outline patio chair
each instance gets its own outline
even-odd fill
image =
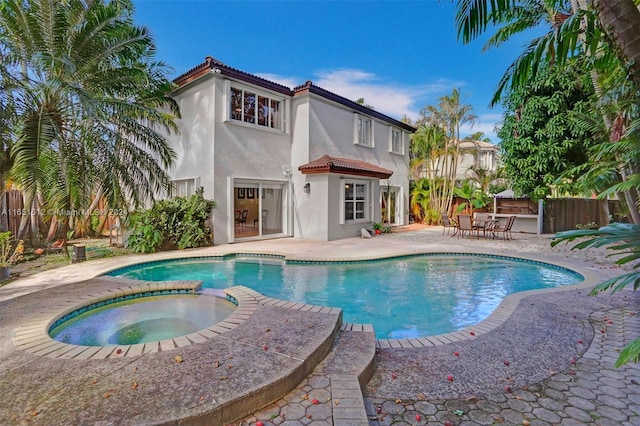
[[[457,226],[458,226],[457,222],[454,220],[449,218],[449,217],[446,213],[442,213],[441,218],[442,218],[443,232],[442,234],[443,236],[446,229],[447,233],[448,234],[449,234],[449,230],[452,228],[457,231]],[[455,236],[455,232],[454,230],[454,234]]]
[[[511,230],[515,221],[516,216],[509,216],[504,224],[499,223],[494,226],[492,230],[493,235],[497,237],[498,233],[502,233],[504,240],[511,240],[512,238]]]
[[[463,237],[466,232],[468,232],[472,238],[475,231],[479,239],[479,234],[478,229],[473,226],[472,216],[468,215],[458,215],[458,221],[457,234],[459,239],[461,235]]]
[[[247,218],[248,214],[248,210],[244,209],[246,210],[242,210],[241,214],[238,220],[238,224],[244,226],[246,225]]]

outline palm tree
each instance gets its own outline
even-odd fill
[[[481,131],[478,131],[464,138],[465,141],[478,141],[482,142],[491,143],[491,139],[485,135],[485,133]]]
[[[484,50],[500,45],[515,35],[537,28],[544,27],[548,29],[546,33],[531,40],[523,52],[507,70],[499,82],[491,102],[492,107],[499,102],[503,92],[508,89],[523,86],[529,79],[534,77],[546,58],[548,63],[553,63],[558,50],[564,53],[565,57],[573,53],[576,43],[569,43],[568,39],[574,40],[578,35],[580,27],[580,19],[572,16],[570,1],[563,0],[523,0],[519,1],[497,0],[486,1],[478,0],[459,0],[457,4],[456,22],[459,37],[465,45],[484,33],[489,25],[496,26],[496,33],[485,43]]]
[[[607,35],[615,44],[624,64],[629,64],[629,75],[634,79],[637,84],[640,84],[640,36],[640,11],[633,0],[593,0],[594,7],[598,13],[597,14],[601,27]]]
[[[444,145],[439,153],[441,161],[438,163],[437,176],[443,179],[442,185],[438,187],[436,199],[439,201],[435,211],[444,212],[450,212],[456,180],[457,169],[460,150],[459,146],[461,126],[468,123],[473,124],[476,118],[472,113],[472,107],[467,104],[461,104],[460,93],[459,89],[454,89],[450,96],[445,95],[439,98],[438,106],[429,105],[421,111],[422,118],[420,123],[441,128],[444,134]]]
[[[620,0],[612,2],[594,1],[598,14],[594,14],[583,0],[514,1],[498,0],[485,1],[475,0],[460,0],[456,17],[459,37],[466,43],[476,38],[491,25],[499,26],[495,34],[488,41],[484,49],[498,45],[518,33],[538,26],[546,22],[549,29],[547,33],[533,40],[518,59],[511,65],[499,83],[491,103],[497,103],[505,89],[523,87],[527,81],[535,76],[539,67],[561,65],[570,57],[577,54],[588,54],[592,64],[591,73],[594,86],[599,98],[606,100],[612,94],[615,98],[620,86],[610,84],[604,76],[614,75],[620,71],[612,71],[612,67],[623,71],[637,82],[640,81],[632,66],[627,72],[627,64],[640,59],[640,38],[636,38],[640,31],[640,12],[632,0]],[[640,223],[640,199],[638,187],[633,188],[640,168],[635,162],[626,162],[623,155],[617,157],[619,173],[623,182],[621,188],[632,219],[636,223]],[[623,131],[619,128],[629,128],[628,111],[619,110],[613,113],[607,112],[603,117],[611,142],[618,142]],[[622,62],[617,59],[614,52],[624,52]],[[611,48],[608,40],[612,40],[619,48]],[[637,102],[637,83],[633,91]],[[603,28],[610,38],[603,37]]]
[[[502,170],[499,168],[494,171],[488,169],[481,165],[472,165],[468,168],[467,173],[468,179],[476,184],[483,194],[489,195],[489,188],[491,184],[498,180],[502,178]]]
[[[8,102],[16,106],[14,132],[10,154],[13,163],[10,173],[25,193],[25,208],[44,208],[58,217],[65,231],[73,217],[91,204],[91,195],[100,191],[112,207],[130,208],[139,206],[159,192],[170,188],[170,179],[166,172],[176,155],[163,136],[176,129],[174,121],[178,109],[166,96],[172,85],[166,77],[167,67],[162,63],[153,61],[155,46],[148,30],[133,24],[133,3],[129,0],[106,1],[6,0],[0,6],[0,51],[4,53],[5,69],[3,84],[7,89]],[[35,204],[40,197],[43,205]]]

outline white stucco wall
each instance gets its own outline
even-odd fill
[[[178,135],[173,134],[169,136],[169,140],[177,155],[174,165],[170,171],[173,180],[200,177],[200,185],[204,187],[204,196],[211,199],[214,195],[213,188],[213,155],[215,106],[214,97],[214,81],[212,77],[206,76],[197,84],[191,85],[173,95],[180,108],[181,118],[177,122],[180,131]]]
[[[214,233],[214,244],[222,244],[231,242],[234,216],[232,184],[239,179],[268,181],[279,183],[288,182],[282,172],[282,166],[290,164],[291,136],[283,131],[263,128],[226,119],[226,103],[229,99],[225,95],[225,79],[217,74],[201,78],[175,94],[174,98],[178,101],[183,119],[178,122],[181,132],[179,139],[173,140],[174,146],[178,153],[178,159],[175,166],[171,171],[173,179],[200,177],[200,183],[204,188],[204,196],[216,200],[217,206],[213,213]],[[266,93],[275,98],[285,99],[284,110],[291,98],[256,88],[257,92]],[[248,85],[240,83],[231,83],[235,86],[253,88]],[[285,219],[285,230],[289,225]],[[253,218],[248,219],[252,224]]]
[[[403,224],[408,222],[408,207],[406,201],[409,183],[408,178],[408,134],[405,133],[405,147],[404,154],[400,155],[390,152],[390,128],[388,123],[374,119],[374,147],[367,147],[354,144],[354,111],[317,95],[306,93],[295,97],[292,103],[293,129],[292,164],[294,171],[292,178],[295,187],[297,216],[303,231],[301,236],[298,225],[294,227],[294,234],[309,239],[328,240],[357,236],[363,227],[370,228],[371,223],[380,221],[380,183],[398,187],[398,197],[401,207],[399,213],[399,223]],[[303,175],[296,169],[301,165],[327,155],[365,161],[395,171],[388,180],[336,174]],[[354,179],[368,180],[372,181],[370,199],[372,211],[369,221],[363,222],[341,224],[342,200],[343,187],[341,181],[342,177]],[[303,188],[306,183],[312,184],[310,197],[303,193]]]
[[[233,240],[234,205],[233,184],[258,181],[266,183],[285,184],[282,203],[284,207],[283,234],[318,240],[331,240],[358,235],[360,229],[380,220],[380,184],[399,187],[398,197],[402,206],[399,223],[408,223],[408,133],[404,133],[405,153],[401,155],[390,153],[390,129],[388,123],[374,119],[374,147],[354,146],[354,111],[343,105],[313,94],[303,93],[292,98],[241,82],[232,82],[232,86],[245,88],[283,100],[283,112],[287,121],[282,131],[264,128],[227,119],[229,84],[224,76],[211,73],[173,93],[181,109],[182,118],[178,122],[181,134],[169,137],[179,157],[170,172],[173,179],[198,178],[206,197],[215,199],[217,206],[213,214],[215,244],[224,244]],[[355,176],[351,178],[372,181],[370,199],[373,207],[370,220],[364,223],[341,224],[343,186],[338,174],[301,175],[297,167],[327,154],[333,156],[365,161],[395,171],[388,181]],[[269,210],[268,227],[273,226],[276,206],[263,207]],[[283,174],[283,166],[291,167],[291,191],[288,183],[289,177]],[[311,194],[306,194],[303,189],[306,182],[311,184]],[[249,225],[254,218],[248,218]]]

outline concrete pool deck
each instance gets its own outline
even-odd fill
[[[501,317],[478,327],[473,336],[466,330],[465,339],[426,347],[390,347],[378,343],[375,374],[364,390],[367,412],[353,400],[353,372],[340,363],[351,357],[359,364],[368,362],[356,356],[363,350],[350,330],[334,331],[338,319],[308,318],[306,313],[284,325],[277,321],[283,317],[277,306],[260,305],[261,312],[241,327],[252,340],[254,354],[234,338],[226,338],[220,347],[195,344],[185,350],[197,357],[204,365],[215,357],[231,355],[239,360],[234,367],[254,365],[248,380],[216,380],[217,387],[251,388],[258,375],[275,375],[274,366],[282,360],[252,358],[273,355],[260,346],[256,330],[264,333],[264,320],[285,331],[295,321],[298,332],[284,332],[292,354],[299,338],[312,346],[335,339],[332,365],[310,363],[299,371],[311,374],[305,380],[296,374],[283,389],[298,387],[278,401],[243,420],[249,424],[258,417],[267,424],[388,424],[402,420],[411,425],[419,414],[422,421],[483,424],[484,420],[520,409],[521,420],[571,424],[579,415],[604,424],[608,420],[636,425],[640,393],[638,369],[611,370],[613,355],[596,356],[599,368],[588,362],[598,343],[606,351],[608,337],[614,337],[611,352],[638,333],[635,314],[640,300],[631,291],[615,296],[586,297],[586,292],[598,282],[623,272],[604,256],[604,250],[571,251],[564,245],[550,249],[548,237],[514,234],[513,241],[459,239],[441,235],[440,226],[366,239],[350,239],[324,243],[290,239],[269,240],[143,256],[125,256],[71,265],[34,275],[0,288],[0,361],[0,391],[6,396],[0,407],[0,423],[61,423],[70,422],[163,423],[182,418],[203,423],[205,418],[183,414],[204,403],[197,397],[194,404],[178,401],[178,417],[166,416],[153,396],[169,395],[168,401],[181,400],[178,396],[212,389],[211,380],[219,371],[202,370],[202,365],[172,362],[176,354],[160,353],[139,364],[109,365],[99,361],[72,361],[66,368],[56,364],[39,365],[42,360],[29,358],[11,344],[14,332],[32,313],[45,308],[55,295],[83,291],[88,284],[79,283],[107,271],[138,262],[180,257],[221,255],[235,253],[271,253],[294,259],[360,259],[430,252],[484,253],[519,257],[553,263],[580,271],[586,278],[584,283],[567,290],[518,295],[508,298],[506,311],[495,313]],[[566,373],[571,386],[569,368],[577,371],[584,363],[585,374],[597,381],[600,372],[623,385],[618,402],[604,401],[593,391],[592,411],[578,407],[573,394],[535,392],[530,390]],[[58,400],[64,396],[82,408],[73,415],[59,408],[59,402],[45,399],[47,389],[56,390]],[[530,401],[525,408],[517,392],[533,392],[535,402],[557,401],[554,410]],[[319,332],[323,339],[303,329],[316,322],[332,332]],[[603,314],[616,319],[603,334],[593,330],[601,326]],[[134,387],[131,381],[138,371],[145,381],[137,380],[135,389],[112,389],[116,383]],[[283,351],[290,361],[317,349],[304,349],[295,356]],[[129,407],[140,414],[118,414],[118,408]],[[622,327],[624,336],[611,336],[613,328]],[[583,410],[572,417],[557,412]],[[212,374],[202,383],[193,379]],[[221,401],[208,402],[210,411]],[[508,424],[518,415],[502,419]],[[89,374],[75,374],[86,367]],[[544,410],[552,411],[558,420]],[[513,392],[504,392],[507,385]]]

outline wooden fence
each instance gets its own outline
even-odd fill
[[[23,214],[28,214],[29,212],[24,211],[23,199],[21,191],[17,190],[5,191],[4,200],[2,200],[2,209],[0,221],[0,230],[4,231],[7,230],[11,231],[12,235],[16,235],[18,231]]]
[[[599,226],[604,226],[610,223],[610,217],[615,221],[620,221],[620,206],[619,201],[615,200],[585,199],[573,198],[568,198],[564,199],[547,199],[544,203],[543,226],[543,233],[554,233],[568,230],[577,229],[576,225],[585,225],[593,223]]]

